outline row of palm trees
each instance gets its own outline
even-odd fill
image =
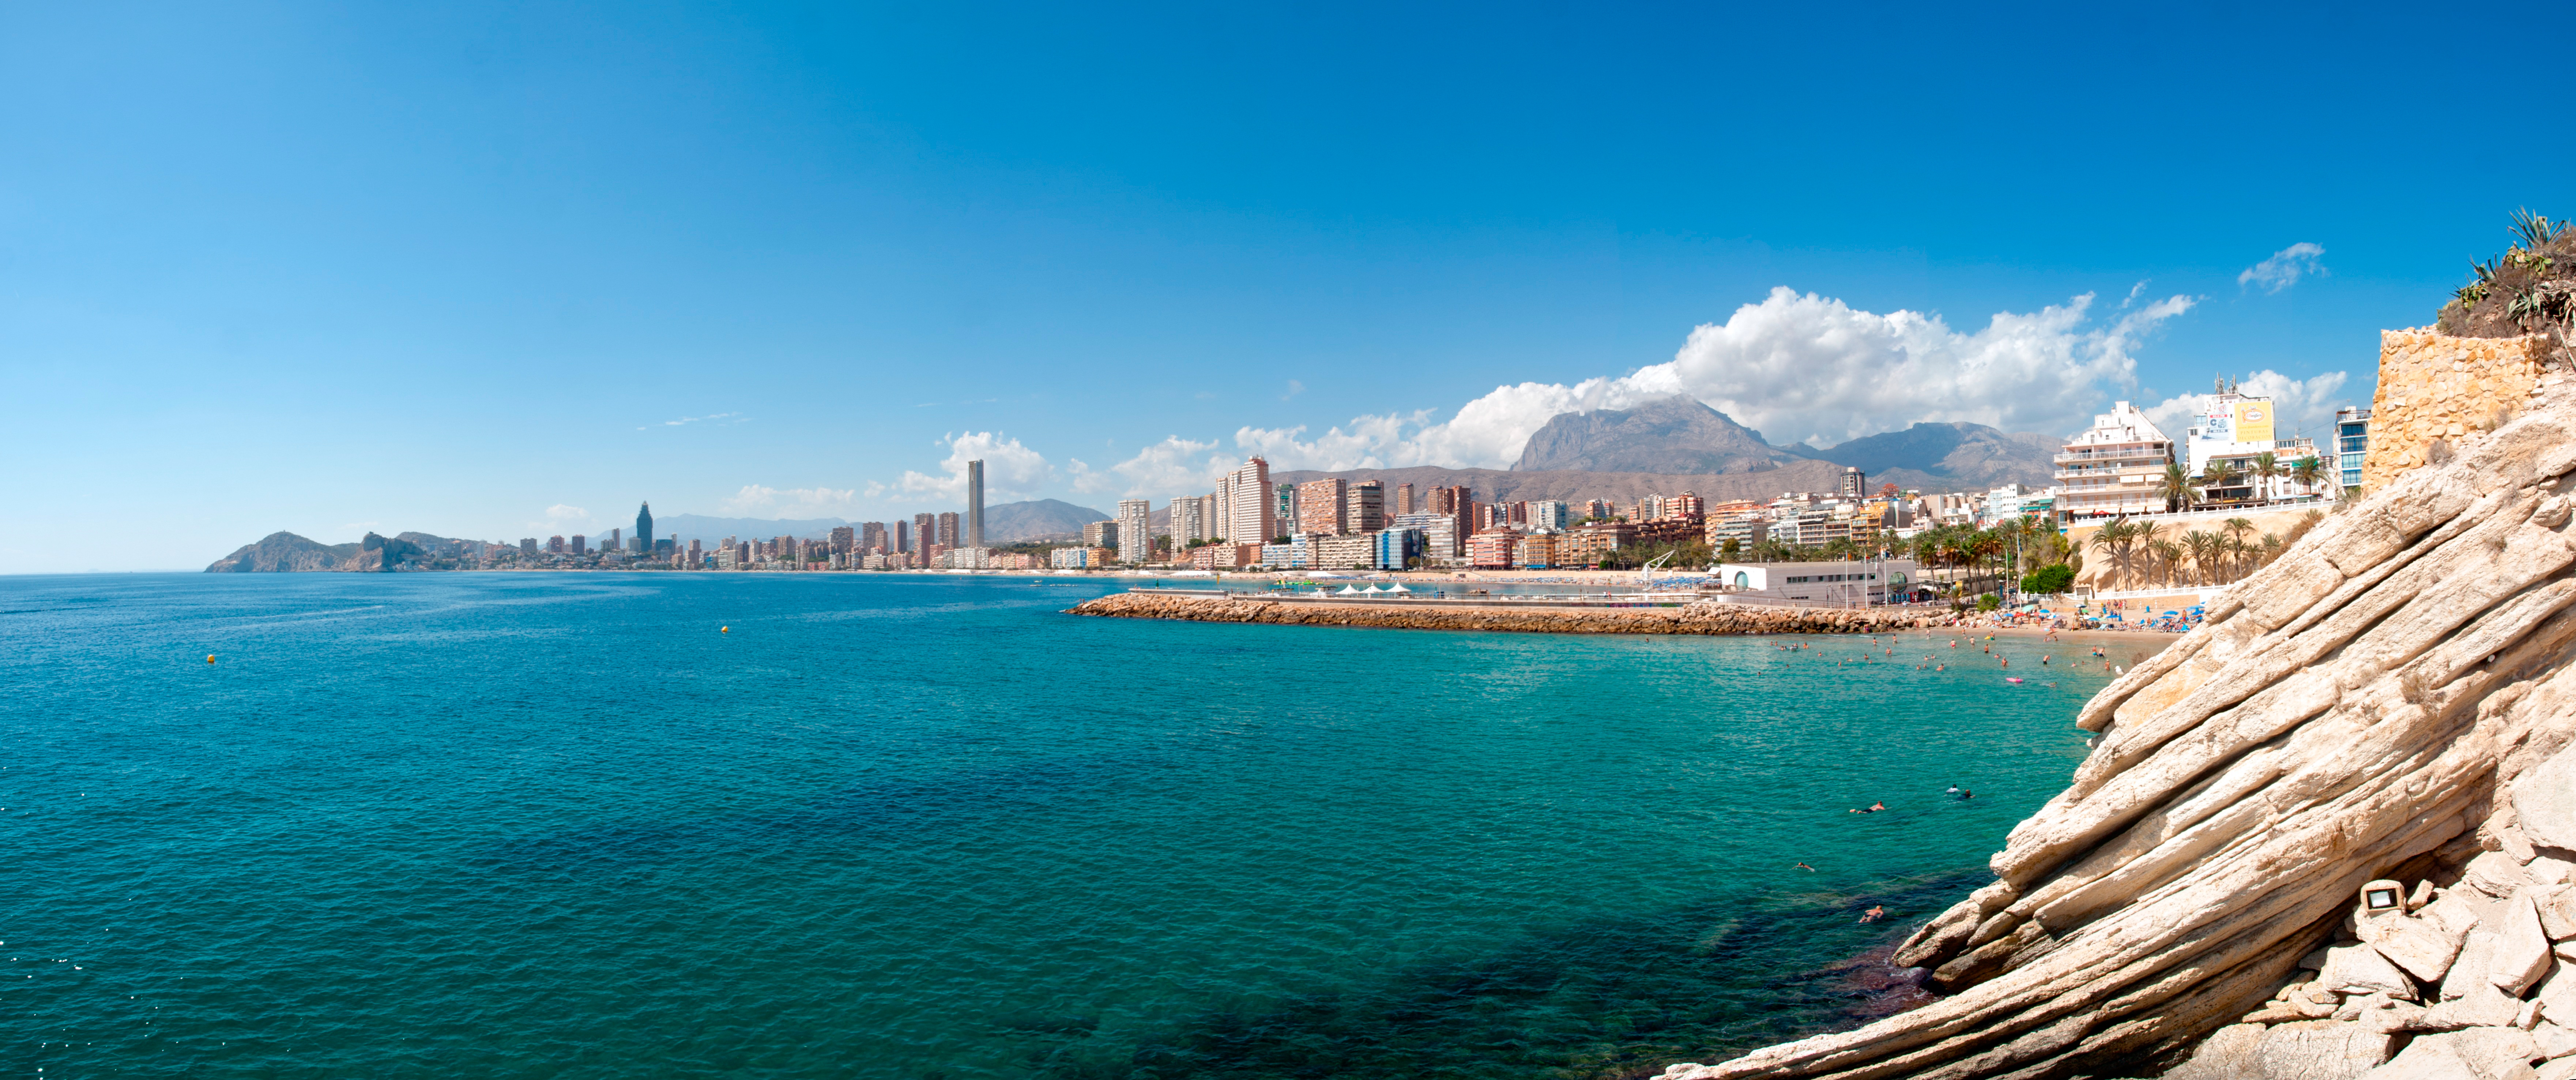
[[[2267,502],[2275,500],[2275,480],[2286,479],[2313,492],[2330,471],[2323,461],[2311,454],[2287,463],[2268,450],[2251,458],[2241,472],[2231,461],[2212,461],[2199,477],[2192,477],[2181,463],[2169,464],[2157,482],[2159,493],[2165,498],[2168,512],[2178,512],[2209,501],[2208,491],[2244,486],[2251,480],[2258,486],[2258,498]],[[2340,484],[2330,486],[2332,493],[2340,495]]]
[[[2287,536],[2270,533],[2254,536],[2255,525],[2242,517],[2224,519],[2215,531],[2186,530],[2167,524],[2118,518],[2102,526],[2089,540],[2088,546],[2103,555],[2110,566],[2113,588],[2223,585],[2239,580],[2272,561],[2324,517],[2322,511],[2312,510],[2291,527]]]

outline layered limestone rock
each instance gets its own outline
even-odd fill
[[[2104,688],[2076,721],[2098,735],[2068,789],[2014,829],[1991,863],[1996,879],[1914,933],[1897,954],[1947,997],[1862,1028],[1766,1048],[1722,1064],[1673,1066],[1670,1078],[2140,1076],[2178,1065],[2200,1045],[2207,1075],[2530,1075],[2565,1076],[2576,1023],[2569,871],[2576,868],[2576,673],[2576,550],[2569,533],[2576,488],[2576,409],[2553,405],[2485,434],[2464,431],[2449,463],[2408,473],[2318,527],[2288,553],[2214,602],[2209,622]],[[2364,884],[2401,908],[2355,911]]]
[[[2451,336],[2427,330],[2383,330],[2379,382],[2374,396],[2369,443],[2364,456],[2361,485],[2373,491],[2397,476],[2428,463],[2438,453],[2434,444],[2454,442],[2473,431],[2488,430],[2531,407],[2532,399],[2554,387],[2563,376],[2545,369],[2544,360],[2553,347],[2548,339],[2540,336],[2496,338]]]

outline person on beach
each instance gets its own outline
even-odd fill
[[[1858,920],[1861,924],[1874,922],[1883,917],[1885,913],[1882,905],[1874,905],[1862,914]]]

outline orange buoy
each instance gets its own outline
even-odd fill
[[[216,658],[214,654],[209,654],[206,659],[206,661],[209,665],[216,663]]]
[[[729,626],[724,627],[720,627],[720,633],[729,633]]]

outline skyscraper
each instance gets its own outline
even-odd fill
[[[915,515],[913,522],[912,552],[916,554],[927,554],[928,550],[937,540],[936,516],[927,512]]]
[[[967,525],[967,546],[974,548],[985,547],[984,528],[984,462],[979,459],[968,462],[967,482],[968,490]]]
[[[1416,512],[1414,497],[1414,484],[1405,482],[1397,487],[1394,514],[1399,516],[1412,514]]]
[[[1176,551],[1191,542],[1204,538],[1204,528],[1202,514],[1204,505],[1199,498],[1180,497],[1172,499],[1170,510],[1170,531]]]
[[[1118,556],[1121,563],[1140,564],[1149,560],[1151,554],[1150,501],[1139,499],[1123,499],[1118,502]]]
[[[951,549],[958,547],[960,538],[960,517],[957,512],[941,512],[937,517],[937,543]]]
[[[1348,527],[1346,498],[1347,482],[1338,478],[1328,478],[1295,485],[1295,531],[1302,534],[1339,535],[1354,531]]]
[[[634,534],[637,551],[651,552],[654,546],[653,523],[648,501],[642,504],[636,517]]]
[[[1226,510],[1223,537],[1234,544],[1265,544],[1276,535],[1277,522],[1266,460],[1254,455],[1245,464],[1225,477],[1220,485]]]

